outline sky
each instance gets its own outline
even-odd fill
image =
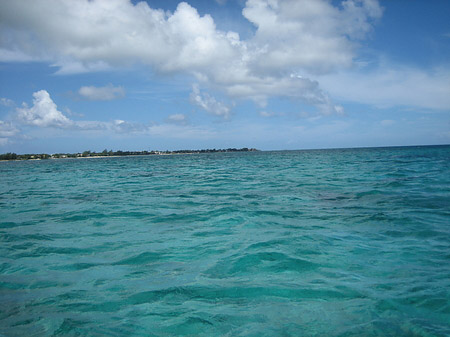
[[[267,150],[450,144],[450,0],[390,0],[194,0],[183,2],[168,0],[142,1],[126,0],[0,0],[0,153],[58,153],[111,150],[163,150],[247,147]]]

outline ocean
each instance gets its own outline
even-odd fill
[[[407,147],[202,154],[0,162],[0,336],[450,336],[450,146]]]

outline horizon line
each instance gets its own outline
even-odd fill
[[[268,152],[295,151],[306,151],[329,150],[340,150],[363,149],[392,148],[415,147],[425,147],[446,146],[450,146],[450,143],[445,143],[443,144],[426,144],[404,145],[393,145],[371,146],[336,147],[312,148],[288,149],[263,149],[263,150],[252,147],[232,148],[214,148],[192,149],[161,150],[107,150],[107,152],[142,152],[165,153],[170,153],[186,151],[187,152],[204,152],[208,151],[215,152]],[[51,155],[62,154],[60,155],[69,154],[82,154],[86,152],[100,154],[106,150],[100,151],[83,150],[85,151],[69,152],[59,152],[49,153],[45,152],[25,153],[20,153],[10,152],[0,153],[0,155],[10,154],[23,155]]]

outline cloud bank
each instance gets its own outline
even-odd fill
[[[17,121],[22,124],[44,128],[71,129],[82,130],[109,130],[120,133],[129,133],[142,131],[146,128],[143,124],[127,122],[123,120],[115,120],[110,122],[96,121],[75,121],[71,119],[58,110],[57,106],[46,90],[41,90],[33,93],[33,105],[30,107],[24,102],[20,108],[16,108],[16,112],[15,116]]]
[[[431,109],[442,110],[450,109],[450,70],[441,68],[428,71],[405,67],[383,66],[377,69],[366,72],[361,72],[351,71],[343,73],[333,74],[328,74],[320,77],[320,81],[323,87],[327,89],[333,96],[342,100],[369,104],[384,108],[396,106],[413,107],[416,109],[425,110]]]
[[[182,114],[173,114],[168,116],[164,124],[151,123],[135,123],[123,120],[101,121],[83,120],[79,121],[73,120],[66,116],[63,112],[59,111],[56,104],[46,90],[41,90],[33,93],[33,104],[30,106],[24,102],[21,107],[16,107],[12,116],[12,121],[6,121],[0,120],[0,147],[8,144],[11,140],[20,135],[21,131],[18,126],[25,127],[32,127],[36,130],[62,130],[67,133],[74,131],[81,131],[88,132],[93,131],[126,135],[135,134],[133,135],[142,134],[178,138],[182,139],[186,137],[191,138],[194,136],[197,138],[203,138],[211,136],[212,132],[203,128],[190,126],[186,115]],[[14,101],[7,99],[8,103],[15,105]]]
[[[377,0],[345,0],[337,7],[327,0],[248,0],[242,12],[244,17],[255,26],[255,35],[243,41],[238,33],[231,31],[225,32],[217,29],[213,19],[210,15],[200,16],[196,9],[182,1],[173,13],[152,8],[145,2],[132,3],[128,0],[91,1],[53,0],[1,0],[0,5],[0,61],[41,60],[53,63],[61,74],[81,72],[98,71],[139,64],[148,66],[157,73],[187,73],[196,77],[203,87],[211,87],[226,94],[231,98],[251,99],[263,105],[270,97],[278,96],[296,100],[317,106],[320,112],[328,114],[342,111],[333,104],[328,96],[311,77],[351,66],[355,55],[357,44],[372,28],[372,22],[383,14]],[[117,88],[82,87],[79,93],[87,99],[103,100],[118,98],[125,94]],[[209,96],[201,95],[194,92],[193,102],[207,111],[225,117],[229,116],[227,108]]]
[[[230,105],[219,101],[208,93],[209,89],[225,94],[230,100],[251,99],[263,108],[272,97],[280,97],[314,106],[323,115],[343,112],[343,108],[333,102],[332,97],[366,104],[389,105],[407,105],[427,109],[449,109],[448,70],[425,73],[415,69],[400,69],[392,64],[388,70],[382,66],[372,71],[362,71],[355,66],[359,46],[373,30],[374,23],[382,17],[383,11],[378,0],[346,0],[339,2],[327,0],[247,0],[242,11],[243,18],[254,26],[254,34],[243,40],[237,32],[219,30],[209,14],[201,16],[195,8],[182,1],[173,13],[153,8],[143,1],[134,3],[130,0],[79,0],[0,0],[0,61],[26,62],[35,60],[48,62],[57,67],[59,74],[66,74],[121,69],[135,65],[147,67],[150,72],[161,74],[188,74],[194,76],[202,92],[193,91],[190,97],[193,104],[211,114],[230,118]],[[124,88],[111,86],[101,87],[86,86],[79,89],[79,95],[85,100],[109,100],[125,97]]]

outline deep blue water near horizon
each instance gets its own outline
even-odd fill
[[[0,336],[396,336],[450,336],[450,146],[420,147],[236,153],[8,162],[0,162]]]

